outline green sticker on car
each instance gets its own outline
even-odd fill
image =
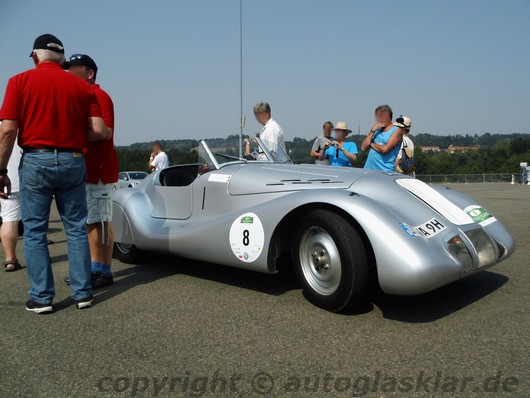
[[[483,207],[478,205],[472,205],[465,208],[465,212],[477,223],[483,226],[485,226],[497,220]]]
[[[241,218],[241,224],[253,224],[254,218],[250,216],[245,216]]]

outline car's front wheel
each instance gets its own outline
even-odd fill
[[[115,242],[113,252],[113,256],[119,260],[124,263],[133,264],[138,263],[140,259],[142,252],[136,246],[119,242]]]
[[[366,289],[367,279],[367,257],[363,242],[357,230],[346,220],[338,214],[328,210],[319,209],[309,212],[301,222],[295,234],[293,257],[296,272],[304,291],[306,298],[318,307],[334,312],[345,310],[355,305],[362,297]]]

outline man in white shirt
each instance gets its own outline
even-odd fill
[[[15,271],[22,268],[17,258],[16,251],[16,247],[18,239],[18,228],[21,217],[21,209],[19,195],[19,183],[18,168],[21,157],[21,149],[15,143],[7,168],[7,172],[10,177],[11,183],[11,193],[7,199],[0,199],[0,204],[1,208],[0,213],[3,222],[0,231],[0,236],[5,254],[4,271],[9,272]]]
[[[285,158],[287,153],[284,140],[284,134],[282,129],[277,122],[271,118],[271,109],[268,103],[263,102],[257,104],[253,109],[256,119],[263,127],[259,133],[259,137],[267,147],[272,156],[277,160],[281,160]]]
[[[149,168],[152,172],[163,169],[169,166],[169,160],[167,154],[163,150],[162,146],[158,141],[153,144],[153,151],[150,156],[149,164]]]

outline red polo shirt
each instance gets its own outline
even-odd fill
[[[85,160],[87,168],[87,183],[96,184],[101,180],[104,184],[115,183],[118,179],[118,163],[117,156],[114,145],[113,138],[112,139],[97,141],[91,141],[87,142],[85,156]],[[92,87],[100,107],[106,127],[114,129],[114,109],[112,100],[110,96],[95,83]]]
[[[0,120],[17,120],[19,124],[18,144],[22,147],[54,147],[76,149],[85,147],[86,137],[87,121],[89,117],[101,117],[101,111],[94,94],[89,84],[81,79],[64,71],[58,64],[51,62],[41,62],[36,68],[17,75],[10,79],[7,86],[3,104],[0,110]]]

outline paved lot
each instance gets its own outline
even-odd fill
[[[0,272],[0,397],[54,397],[166,396],[183,397],[210,396],[225,397],[272,396],[322,397],[349,396],[440,396],[486,396],[528,397],[530,393],[530,288],[530,186],[490,184],[454,186],[482,203],[506,225],[517,239],[517,251],[508,261],[485,272],[425,295],[416,297],[394,297],[375,291],[355,313],[344,315],[331,314],[314,307],[303,298],[300,288],[289,276],[275,275],[269,276],[174,258],[152,256],[147,263],[135,267],[114,261],[115,285],[96,293],[97,304],[84,312],[76,309],[62,280],[67,274],[66,244],[62,226],[56,214],[51,217],[49,238],[55,242],[50,247],[56,281],[56,313],[49,315],[37,315],[24,310],[28,285],[25,270],[10,274]]]

